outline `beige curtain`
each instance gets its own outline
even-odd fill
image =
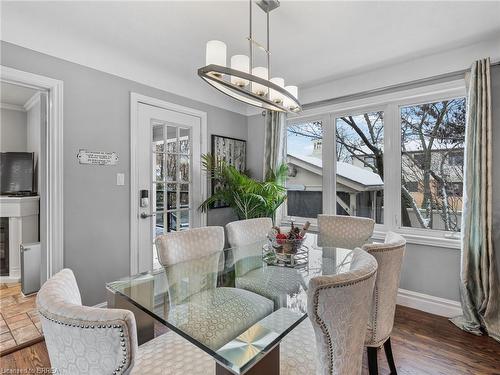
[[[467,100],[468,108],[465,141],[464,189],[462,223],[461,296],[463,315],[450,320],[462,329],[477,335],[485,333],[500,342],[500,294],[492,238],[492,125],[490,65],[489,59],[483,59],[475,62],[472,66],[469,77],[468,96]]]
[[[286,161],[286,117],[285,113],[266,110],[264,155],[263,174],[264,178],[266,178],[270,170],[276,170],[282,163]]]

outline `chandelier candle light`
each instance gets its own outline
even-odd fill
[[[278,77],[270,78],[271,74],[270,60],[269,13],[280,5],[279,0],[261,0],[256,3],[266,14],[267,26],[267,47],[263,46],[254,40],[252,28],[252,0],[250,0],[249,35],[249,55],[233,55],[230,60],[230,67],[227,67],[227,47],[224,42],[216,40],[208,41],[206,45],[206,65],[198,70],[198,75],[208,83],[227,95],[245,103],[261,108],[282,112],[295,113],[302,111],[301,105],[298,100],[298,86],[285,86],[284,78]],[[254,45],[266,52],[266,67],[260,66],[254,67]]]

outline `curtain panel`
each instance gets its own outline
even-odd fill
[[[286,116],[283,112],[279,112],[267,110],[265,116],[265,133],[264,154],[263,175],[265,179],[271,170],[275,170],[284,162],[286,162]]]
[[[490,64],[489,58],[476,61],[471,68],[468,81],[467,116],[465,142],[465,157],[462,226],[461,281],[460,290],[463,314],[450,320],[462,330],[478,335],[485,333],[500,342],[500,293],[492,237],[492,121]]]

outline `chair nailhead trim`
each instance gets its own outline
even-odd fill
[[[113,325],[107,324],[109,325],[96,325],[98,326],[81,324],[70,323],[64,322],[50,317],[41,311],[39,310],[40,315],[41,315],[46,319],[54,323],[61,325],[73,327],[87,329],[104,328],[111,328],[118,329],[120,333],[120,339],[122,350],[122,356],[123,358],[117,369],[111,374],[118,375],[122,370],[124,366],[127,362],[127,350],[125,341],[124,336],[123,326],[115,324]]]
[[[369,280],[376,272],[376,270],[361,278],[356,280],[335,285],[327,285],[319,286],[316,290],[314,294],[313,300],[314,310],[314,317],[316,322],[320,327],[327,339],[329,351],[329,374],[333,374],[333,344],[332,339],[329,333],[326,325],[323,320],[319,317],[318,312],[318,304],[319,294],[320,290],[336,288],[340,288],[353,285]]]

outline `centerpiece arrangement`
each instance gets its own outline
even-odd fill
[[[290,230],[286,232],[278,227],[273,227],[268,235],[269,245],[264,250],[264,259],[268,264],[289,266],[293,267],[297,267],[306,265],[308,261],[308,248],[304,244],[306,233],[311,223],[306,222],[302,229],[296,226],[292,222]]]

